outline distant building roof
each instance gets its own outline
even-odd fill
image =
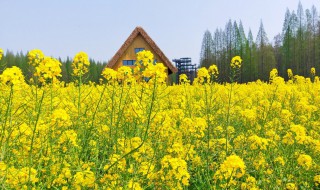
[[[137,36],[140,34],[144,39],[151,47],[153,51],[154,52],[163,60],[163,64],[168,67],[169,71],[169,73],[176,73],[177,71],[177,69],[164,54],[161,50],[146,32],[143,28],[138,26],[133,31],[124,43],[112,58],[108,63],[106,67],[113,68],[120,58],[124,53]]]

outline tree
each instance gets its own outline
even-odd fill
[[[203,37],[201,49],[200,58],[200,66],[202,67],[206,67],[208,68],[212,63],[213,65],[213,41],[212,36],[209,30],[206,30]]]
[[[266,71],[265,68],[268,60],[266,58],[266,48],[268,44],[268,40],[263,24],[262,20],[261,20],[259,29],[256,40],[258,57],[258,77],[261,79],[265,78],[264,76]]]
[[[298,20],[296,21],[297,25],[296,38],[297,38],[296,43],[297,41],[297,46],[296,58],[297,72],[301,75],[306,75],[306,69],[305,60],[304,56],[306,52],[305,47],[305,43],[304,36],[305,32],[304,15],[304,11],[301,2],[299,2],[297,12],[296,19]]]

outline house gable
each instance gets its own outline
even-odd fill
[[[156,61],[159,62],[163,63],[168,69],[168,74],[174,73],[177,72],[177,68],[175,68],[169,60],[155,43],[145,31],[140,27],[136,27],[135,29],[121,47],[108,63],[107,67],[112,68],[116,70],[117,69],[123,65],[123,60],[134,60],[136,59],[135,48],[143,48],[152,52]]]

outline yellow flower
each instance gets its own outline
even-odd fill
[[[0,161],[0,178],[4,176],[5,174],[5,172],[7,168],[6,164],[2,161]]]
[[[73,60],[72,66],[73,70],[73,75],[77,76],[81,76],[88,72],[88,68],[90,64],[88,55],[84,52],[80,52],[76,54]]]
[[[287,70],[288,77],[291,81],[293,77],[293,73],[291,69],[287,69]]]
[[[191,82],[188,80],[188,76],[185,74],[180,74],[179,77],[179,83],[181,84],[185,84]]]
[[[140,184],[138,182],[134,182],[134,181],[135,180],[131,179],[128,184],[128,188],[132,190],[141,190],[144,188],[141,188]]]
[[[23,84],[24,82],[24,76],[19,68],[15,66],[11,67],[13,68],[8,68],[4,70],[4,71],[0,76],[0,82],[4,84],[11,85],[16,85]]]
[[[101,75],[106,79],[108,83],[116,81],[117,77],[117,71],[114,70],[110,68],[105,68],[102,73]]]
[[[73,130],[67,130],[63,132],[59,139],[58,143],[61,144],[65,143],[66,142],[70,142],[73,146],[77,147],[78,146],[77,143],[77,133]]]
[[[313,66],[310,71],[311,75],[314,76],[315,76],[316,72],[315,68]]]
[[[39,65],[39,64],[44,58],[45,57],[42,51],[38,49],[33,49],[35,50],[30,50],[32,51],[28,52],[27,56],[29,61],[29,64],[34,66],[35,67]]]
[[[56,82],[58,76],[62,76],[61,73],[61,67],[60,69],[61,64],[58,60],[50,57],[44,57],[40,63],[34,68],[36,68],[36,72],[34,75],[39,77],[39,81],[42,83],[46,83],[49,79],[50,81],[51,82]]]
[[[200,68],[197,72],[197,77],[196,79],[198,80],[196,80],[199,84],[210,83],[210,76],[208,70],[204,67]]]
[[[217,65],[214,64],[210,66],[208,70],[209,74],[214,78],[217,78],[219,74],[218,68]]]
[[[2,59],[3,53],[3,51],[0,47],[0,61]]]
[[[145,69],[142,73],[142,75],[147,81],[151,83],[155,82],[160,83],[165,83],[166,81],[167,76],[166,67],[161,63],[156,63],[155,65],[151,64],[148,64]]]
[[[86,171],[81,171],[76,173],[73,178],[73,183],[76,188],[83,187],[94,187],[95,185],[95,176],[93,172],[89,170],[84,170]]]
[[[109,158],[109,164],[108,164],[104,166],[104,170],[109,170],[109,169],[111,166],[112,165],[116,162],[117,162],[116,166],[113,167],[116,168],[120,170],[120,171],[124,171],[126,168],[126,160],[124,159],[118,160],[122,157],[120,155],[116,154],[112,154]]]
[[[307,170],[309,170],[311,168],[312,164],[312,158],[308,155],[304,154],[300,154],[297,160],[299,165],[306,169]]]
[[[278,156],[277,159],[276,157],[274,161],[277,162],[283,166],[285,165],[285,162],[282,156]]]
[[[278,77],[278,70],[274,68],[273,68],[270,73],[269,80],[270,83],[272,83],[275,78]]]
[[[298,189],[294,183],[287,183],[286,186],[286,190],[297,190]]]
[[[316,186],[316,187],[320,186],[320,175],[316,175],[315,177],[314,175],[314,182]]]
[[[150,52],[152,51],[144,50],[137,53],[137,59],[135,63],[136,66],[141,67],[141,68],[146,67],[150,64],[153,64],[154,62],[154,57],[152,53]]]
[[[234,56],[231,61],[231,65],[230,63],[231,68],[235,69],[239,69],[242,65],[242,60],[240,56]]]
[[[124,81],[128,82],[132,82],[133,81],[132,78],[132,69],[130,67],[126,66],[122,66],[118,69],[117,73],[117,77],[115,78],[117,78],[119,82],[124,82]]]
[[[246,167],[244,162],[239,156],[235,155],[230,155],[232,156],[227,157],[225,161],[221,164],[219,169],[214,175],[214,179],[225,179],[225,180],[229,179],[233,177],[239,178],[243,176],[245,173],[245,171]]]

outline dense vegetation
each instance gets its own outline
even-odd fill
[[[299,3],[297,11],[286,10],[282,32],[275,36],[272,43],[268,40],[262,21],[257,35],[255,41],[250,29],[246,36],[244,30],[241,20],[240,23],[229,21],[226,25],[224,30],[220,29],[216,29],[213,33],[206,31],[203,38],[200,60],[201,66],[208,67],[212,64],[216,64],[220,71],[220,81],[229,81],[228,77],[229,71],[228,62],[234,55],[240,55],[244,62],[241,72],[240,81],[243,82],[254,81],[258,79],[265,80],[269,80],[269,72],[275,67],[281,76],[288,80],[287,69],[292,69],[294,75],[301,75],[306,77],[310,77],[310,70],[313,66],[316,70],[320,70],[320,21],[315,5],[310,9],[304,10],[301,3]]]
[[[154,65],[153,54],[148,51],[138,52],[135,70],[123,65],[116,71],[107,67],[102,73],[104,81],[99,84],[82,84],[83,76],[89,71],[90,63],[86,53],[80,52],[75,56],[71,65],[73,69],[72,75],[77,81],[66,85],[58,80],[61,73],[61,63],[57,60],[46,56],[39,50],[33,50],[28,53],[28,63],[33,71],[33,83],[26,84],[20,68],[14,66],[6,69],[0,76],[0,139],[1,146],[0,159],[0,189],[120,189],[140,190],[145,189],[231,189],[251,190],[256,189],[284,189],[288,190],[307,189],[320,189],[320,86],[319,77],[314,75],[314,82],[301,77],[285,82],[283,78],[278,77],[275,69],[271,71],[269,84],[259,81],[246,84],[236,83],[243,63],[239,56],[235,56],[229,65],[231,83],[221,84],[215,82],[219,77],[219,71],[215,65],[198,69],[198,76],[191,86],[185,74],[181,76],[179,85],[167,86],[165,67],[161,62]]]
[[[33,76],[33,70],[32,66],[28,64],[28,59],[27,54],[25,54],[21,52],[16,54],[10,51],[6,51],[3,55],[2,60],[0,60],[0,73],[2,73],[3,72],[5,68],[9,68],[13,66],[15,66],[19,67],[22,71],[26,79],[26,81],[29,81]],[[89,72],[84,75],[83,78],[83,82],[85,83],[89,82],[89,81],[98,83],[103,69],[106,65],[107,64],[106,62],[102,62],[96,61],[93,59],[89,59],[90,63]],[[66,83],[73,82],[76,80],[72,75],[72,69],[71,65],[72,63],[72,59],[68,57],[64,61],[60,58],[58,59],[61,64],[61,69],[62,71],[60,80],[66,82]]]

